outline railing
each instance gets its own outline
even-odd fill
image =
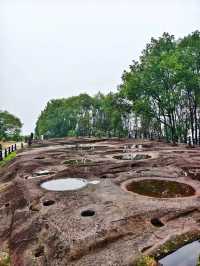
[[[18,146],[15,142],[15,144],[13,144],[4,149],[0,149],[0,161],[1,161],[5,158],[10,154],[20,148],[22,149],[24,146],[24,144],[23,143],[19,143]]]

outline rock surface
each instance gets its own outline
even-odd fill
[[[200,229],[200,148],[187,149],[184,145],[174,146],[160,142],[139,140],[123,140],[113,139],[107,140],[70,138],[45,141],[39,144],[35,143],[33,147],[18,153],[17,157],[8,165],[0,169],[0,249],[2,253],[9,250],[11,265],[22,266],[44,265],[57,266],[97,266],[132,265],[135,259],[142,254],[146,255],[154,252],[171,237]],[[149,197],[126,191],[123,185],[131,179],[138,180],[146,177],[161,180],[171,180],[187,184],[195,188],[195,194],[188,197],[159,198]],[[89,181],[100,180],[98,184],[89,184],[85,188],[74,191],[63,191],[59,192],[43,190],[39,185],[44,181],[67,177],[74,178],[83,178]],[[112,157],[123,154],[123,146],[130,146],[133,153],[146,154],[150,156],[139,160],[118,160]],[[152,219],[160,221],[164,226],[156,226]],[[81,162],[69,164],[63,163],[71,160]],[[85,212],[93,215],[80,215]]]

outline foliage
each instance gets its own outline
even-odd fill
[[[11,264],[11,260],[9,254],[6,252],[0,252],[0,266],[10,266]]]
[[[19,140],[20,138],[20,133],[22,126],[20,119],[6,111],[0,111],[0,140]]]
[[[137,266],[156,266],[158,265],[156,261],[152,257],[143,255],[143,256],[140,257],[134,265]]]
[[[78,96],[65,99],[51,100],[53,101],[48,102],[46,107],[39,117],[36,126],[36,135],[39,136],[43,135],[47,137],[82,136],[91,136],[91,135],[99,137],[106,136],[119,136],[127,134],[127,128],[126,120],[128,116],[128,105],[123,102],[119,95],[110,93],[106,95],[99,93],[96,96],[92,97],[86,94],[81,94]]]
[[[200,124],[200,36],[200,32],[197,31],[180,40],[176,41],[173,35],[166,33],[157,40],[152,37],[151,43],[147,44],[146,49],[143,51],[139,62],[134,62],[130,67],[130,71],[125,71],[122,78],[123,82],[120,86],[120,93],[133,103],[133,110],[140,119],[141,124],[145,125],[142,131],[154,131],[161,135],[165,136],[175,142],[179,138],[184,138],[190,133],[195,142],[197,141]]]

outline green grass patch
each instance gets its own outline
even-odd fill
[[[156,261],[154,260],[155,259],[149,256],[144,256],[144,255],[140,257],[134,264],[134,266],[156,266],[158,265]]]
[[[16,157],[16,152],[12,152],[12,153],[7,156],[7,157],[2,160],[4,161],[0,161],[0,167],[3,167],[4,166],[9,162]]]
[[[10,266],[11,264],[11,262],[9,254],[6,252],[0,252],[0,266]]]

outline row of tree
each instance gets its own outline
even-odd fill
[[[52,137],[77,136],[123,136],[127,135],[128,129],[128,120],[130,112],[130,105],[124,101],[116,94],[110,93],[106,95],[99,93],[96,96],[92,97],[87,94],[83,94],[65,99],[61,99],[51,100],[47,105],[44,111],[43,110],[36,124],[36,129],[35,131],[37,136]]]
[[[196,143],[200,134],[200,32],[197,31],[182,39],[175,40],[174,36],[166,33],[158,39],[152,38],[150,42],[143,51],[138,61],[134,61],[130,67],[129,71],[124,71],[122,78],[122,83],[118,88],[118,92],[105,95],[99,93],[94,97],[84,94],[66,99],[53,100],[48,103],[45,109],[40,115],[36,125],[36,134],[50,137],[75,136],[88,136],[92,135],[97,136],[125,136],[135,131],[142,133],[144,136],[152,132],[158,135],[165,137],[169,140],[174,141],[186,138],[189,134]]]
[[[0,140],[4,140],[2,141],[9,140],[16,140],[14,141],[21,139],[20,134],[22,126],[20,119],[6,111],[0,111]]]

